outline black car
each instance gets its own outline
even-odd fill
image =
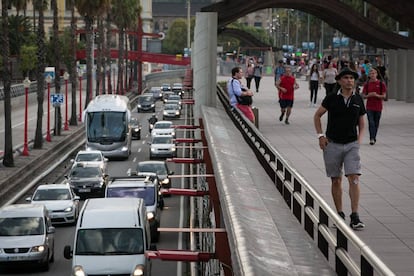
[[[137,109],[138,113],[144,111],[148,111],[155,112],[155,101],[154,97],[150,94],[143,94],[138,97],[137,104]]]
[[[131,130],[132,136],[132,138],[136,138],[138,140],[142,139],[141,138],[141,128],[142,128],[137,118],[131,118],[130,123]]]
[[[96,164],[79,163],[71,168],[69,175],[65,176],[70,186],[75,193],[77,195],[82,198],[95,197],[102,197],[104,196],[107,180],[107,175],[105,174],[103,169],[100,165]]]

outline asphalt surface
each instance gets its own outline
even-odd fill
[[[355,232],[380,258],[397,275],[414,275],[414,138],[414,104],[391,99],[385,102],[377,138],[377,142],[374,146],[369,145],[368,121],[361,149],[362,166],[360,208],[360,218],[367,225],[364,230]],[[259,110],[259,128],[261,132],[272,144],[292,165],[322,196],[329,205],[334,208],[330,190],[330,179],[326,177],[322,154],[318,144],[318,139],[313,124],[313,117],[316,107],[309,107],[310,94],[305,76],[298,79],[300,87],[295,93],[295,100],[292,113],[289,120],[290,126],[278,121],[280,110],[277,100],[277,94],[272,76],[262,77],[259,92],[254,94],[254,104]],[[349,223],[350,205],[348,193],[348,182],[343,180],[343,200],[347,223]],[[323,87],[318,90],[318,106],[326,94]],[[323,118],[323,128],[326,127],[326,114]],[[217,80],[227,79],[231,76],[221,77]]]

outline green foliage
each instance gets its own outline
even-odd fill
[[[13,15],[9,16],[9,35],[10,51],[10,55],[19,55],[19,51],[22,45],[33,41],[32,32],[32,26],[28,17]]]
[[[184,50],[187,46],[187,19],[179,18],[174,21],[166,34],[165,38],[162,42],[162,52],[168,54],[182,54]],[[193,26],[195,26],[193,18],[190,23],[191,24],[190,37],[193,37],[194,30]]]
[[[27,45],[26,44],[21,46],[20,53],[20,68],[23,73],[23,75],[28,75],[26,74],[36,68],[37,58],[37,54],[36,56],[37,50],[37,46],[33,44]]]

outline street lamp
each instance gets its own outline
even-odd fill
[[[64,130],[69,130],[68,119],[68,85],[69,73],[65,72],[63,76],[63,77],[65,81],[65,117]]]
[[[28,93],[31,81],[30,81],[28,77],[26,77],[23,82],[23,83],[25,90],[25,108],[24,127],[24,146],[22,154],[24,156],[29,156],[28,145],[28,139],[27,135],[28,129]]]
[[[79,80],[79,116],[78,121],[81,122],[82,120],[82,74],[83,74],[82,70],[79,70],[78,74]]]
[[[46,78],[47,88],[47,127],[46,140],[47,142],[51,142],[50,125],[50,86],[52,79],[53,78],[49,75],[48,74]]]

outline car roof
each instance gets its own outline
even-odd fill
[[[169,121],[164,120],[160,121],[157,121],[156,124],[168,124],[166,123],[172,124],[172,121]]]
[[[81,150],[79,151],[78,151],[77,155],[80,154],[89,154],[94,153],[102,155],[102,152],[98,150]]]
[[[107,188],[116,187],[138,187],[155,186],[156,182],[151,180],[150,176],[147,177],[143,175],[139,176],[127,177],[117,178],[116,178],[109,182],[107,186]],[[152,173],[152,177],[156,177],[156,173]]]
[[[70,189],[70,188],[69,184],[65,183],[66,184],[43,184],[38,186],[36,190],[41,190],[58,189]]]
[[[43,217],[46,212],[44,211],[46,210],[44,205],[42,204],[11,204],[13,205],[8,205],[1,208],[0,209],[0,217]]]
[[[164,161],[149,160],[147,160],[149,161],[142,161],[138,162],[138,165],[143,164],[141,165],[148,164],[158,164],[163,163],[161,164],[166,164],[166,162]]]

